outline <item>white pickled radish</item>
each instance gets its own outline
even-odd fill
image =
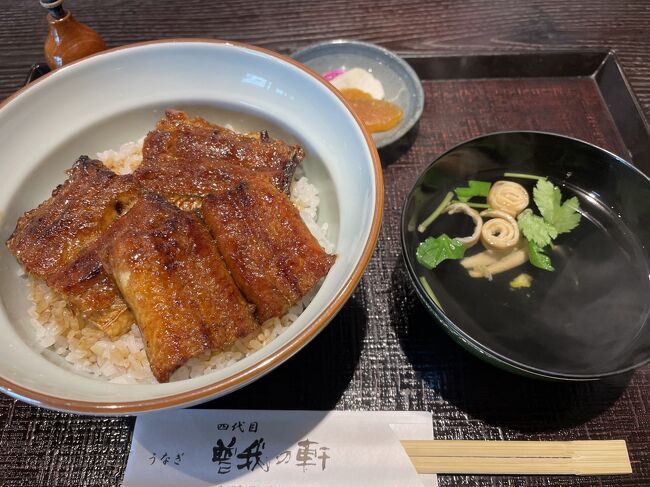
[[[382,83],[370,73],[360,68],[353,68],[335,77],[331,82],[338,90],[347,89],[357,89],[369,94],[375,99],[381,100],[385,97]]]

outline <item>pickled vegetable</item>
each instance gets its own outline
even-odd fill
[[[355,88],[344,88],[341,92],[365,125],[371,132],[379,132],[389,130],[396,126],[403,117],[403,112],[401,108],[394,104],[383,100],[374,99],[370,94]]]

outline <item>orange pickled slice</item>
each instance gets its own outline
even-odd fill
[[[365,126],[372,132],[386,131],[396,126],[403,117],[403,110],[398,106],[384,100],[379,100],[373,99],[371,95],[361,90],[352,88],[347,88],[340,91],[350,104],[355,112],[361,119]]]

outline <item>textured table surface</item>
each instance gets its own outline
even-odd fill
[[[650,485],[650,366],[628,375],[594,383],[564,384],[529,381],[483,364],[455,345],[429,317],[408,285],[399,243],[399,214],[405,195],[419,172],[442,150],[467,137],[505,128],[551,129],[584,138],[619,152],[625,150],[607,118],[589,116],[603,105],[588,80],[529,80],[524,83],[494,80],[457,83],[424,82],[427,106],[415,138],[383,158],[386,187],[385,217],[379,245],[357,290],[334,321],[314,341],[289,362],[246,389],[202,406],[212,408],[396,410],[424,410],[432,412],[436,438],[499,439],[627,439],[635,474],[622,477],[541,477],[441,476],[442,486]],[[69,0],[65,3],[79,19],[98,29],[110,46],[163,37],[214,37],[245,41],[286,53],[319,40],[346,37],[379,43],[399,52],[424,52],[437,54],[614,48],[647,117],[650,112],[650,4],[644,1],[617,2],[601,1],[443,1],[271,1],[265,2],[184,0],[131,1],[123,0]],[[0,395],[0,486],[112,486],[120,483],[128,453],[134,419],[86,417],[44,411]],[[0,97],[5,98],[21,85],[30,64],[41,60],[45,21],[38,2],[0,0]],[[541,96],[537,111],[522,109],[521,103]],[[576,116],[559,118],[553,107],[569,107]]]

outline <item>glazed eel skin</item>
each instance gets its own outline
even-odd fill
[[[205,198],[201,210],[203,217],[213,236],[236,283],[248,300],[256,306],[258,320],[262,322],[272,317],[283,315],[323,278],[329,271],[335,260],[335,256],[326,253],[304,223],[298,211],[286,195],[269,182],[261,178],[232,179],[232,181]]]
[[[298,302],[328,273],[336,258],[326,253],[304,223],[288,196],[293,173],[305,154],[300,147],[269,138],[266,132],[243,135],[177,111],[170,111],[145,138],[142,163],[132,175],[117,175],[98,161],[82,156],[68,173],[68,178],[43,204],[21,216],[7,246],[29,273],[45,282],[64,297],[81,322],[94,324],[114,338],[128,331],[135,321],[141,330],[152,372],[159,382],[165,382],[186,360],[209,350],[219,350],[257,329],[260,323],[285,313]]]
[[[187,202],[188,198],[205,196],[221,183],[223,178],[232,173],[240,176],[250,171],[267,179],[280,190],[288,194],[295,169],[305,156],[301,146],[287,144],[280,140],[270,138],[266,131],[249,134],[241,134],[208,122],[201,118],[191,118],[182,111],[168,110],[165,117],[158,122],[155,129],[146,136],[143,147],[143,161],[133,174],[148,190],[161,194],[174,203]]]
[[[115,222],[108,231],[100,255],[104,267],[113,278],[134,314],[143,337],[147,354],[153,374],[159,382],[167,382],[171,374],[187,360],[207,350],[221,349],[255,330],[258,326],[252,313],[253,307],[248,304],[231,278],[205,225],[192,213],[181,210],[166,201],[162,196],[150,193],[144,195],[125,216]]]
[[[95,325],[114,338],[128,331],[134,322],[134,318],[113,282],[104,271],[97,254],[100,239],[111,223],[125,213],[141,195],[141,186],[132,176],[115,174],[99,161],[82,156],[68,172],[68,179],[54,190],[50,198],[37,207],[21,216],[13,233],[7,242],[7,247],[29,274],[41,279],[64,297],[75,314],[82,322]]]

